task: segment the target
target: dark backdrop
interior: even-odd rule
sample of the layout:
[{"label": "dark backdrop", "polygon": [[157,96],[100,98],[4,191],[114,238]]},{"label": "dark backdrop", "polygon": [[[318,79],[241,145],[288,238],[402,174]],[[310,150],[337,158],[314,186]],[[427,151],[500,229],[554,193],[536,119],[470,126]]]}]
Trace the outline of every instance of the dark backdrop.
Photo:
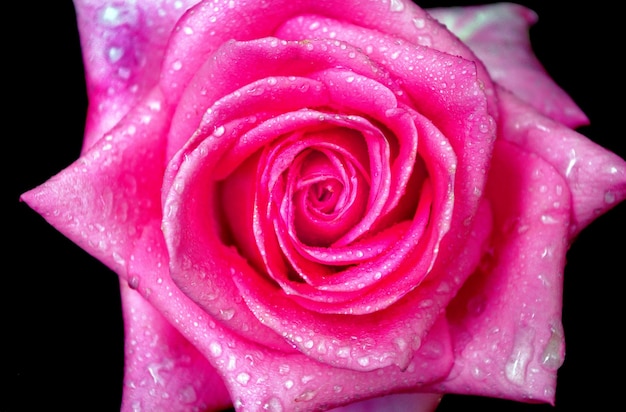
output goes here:
[{"label": "dark backdrop", "polygon": [[[81,57],[71,0],[25,2],[5,9],[3,72],[5,92],[2,165],[8,190],[2,190],[5,221],[1,292],[3,326],[0,340],[2,346],[0,411],[118,411],[122,386],[123,332],[116,276],[49,226],[43,219],[18,200],[19,194],[45,181],[77,158],[81,144],[86,106]],[[530,405],[478,397],[446,396],[438,412],[469,410],[496,411],[557,412],[579,410],[609,411],[623,398],[623,372],[626,368],[623,352],[624,298],[623,287],[626,222],[626,204],[621,204],[585,229],[570,250],[565,274],[564,321],[568,355],[559,373],[556,406]],[[596,0],[581,7],[570,6],[570,1],[520,1],[539,13],[539,22],[530,30],[535,51],[553,78],[574,98],[591,120],[591,125],[580,130],[599,144],[625,157],[623,65],[624,37],[618,12]],[[418,1],[423,7],[471,4],[475,1]]]}]

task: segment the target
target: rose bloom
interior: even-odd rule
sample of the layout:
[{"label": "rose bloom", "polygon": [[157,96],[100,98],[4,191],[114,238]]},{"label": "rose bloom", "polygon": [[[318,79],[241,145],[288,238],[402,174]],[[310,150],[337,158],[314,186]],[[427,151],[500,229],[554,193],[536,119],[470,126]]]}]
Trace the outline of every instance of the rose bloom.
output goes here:
[{"label": "rose bloom", "polygon": [[120,276],[126,338],[123,410],[220,410],[231,406],[240,411],[319,411],[345,406],[346,410],[401,407],[433,409],[444,393],[473,394],[530,402],[554,403],[557,370],[564,360],[564,334],[561,318],[564,255],[583,227],[626,198],[626,162],[573,130],[587,122],[587,117],[549,77],[531,52],[527,29],[537,18],[531,10],[512,4],[425,11],[407,0],[369,1],[113,1],[75,0],[90,102],[82,154],[76,162],[21,198],[56,228]]}]

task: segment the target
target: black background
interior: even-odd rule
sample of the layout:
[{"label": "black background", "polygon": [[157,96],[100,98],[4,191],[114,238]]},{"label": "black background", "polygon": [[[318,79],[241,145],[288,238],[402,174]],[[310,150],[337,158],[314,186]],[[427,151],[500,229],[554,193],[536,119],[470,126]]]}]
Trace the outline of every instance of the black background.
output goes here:
[{"label": "black background", "polygon": [[[16,25],[4,25],[4,106],[2,167],[8,189],[2,190],[5,221],[1,291],[2,295],[1,364],[0,411],[119,411],[123,366],[123,334],[117,276],[66,239],[18,199],[19,194],[47,180],[79,157],[87,101],[73,7],[70,0],[23,2],[14,11],[3,6],[6,24],[15,19]],[[447,395],[438,412],[469,410],[496,411],[558,412],[580,410],[609,411],[623,399],[625,361],[622,335],[624,326],[624,261],[626,225],[626,203],[621,204],[584,230],[569,251],[565,272],[564,325],[567,343],[566,361],[559,372],[556,406],[532,405],[486,398]],[[579,129],[584,135],[626,158],[626,139],[622,127],[625,115],[622,55],[625,39],[618,12],[596,0],[581,7],[570,6],[571,1],[520,1],[539,13],[539,22],[530,30],[535,52],[554,79],[567,90],[591,120],[591,126]],[[423,7],[471,4],[480,2],[456,1],[420,1]]]}]

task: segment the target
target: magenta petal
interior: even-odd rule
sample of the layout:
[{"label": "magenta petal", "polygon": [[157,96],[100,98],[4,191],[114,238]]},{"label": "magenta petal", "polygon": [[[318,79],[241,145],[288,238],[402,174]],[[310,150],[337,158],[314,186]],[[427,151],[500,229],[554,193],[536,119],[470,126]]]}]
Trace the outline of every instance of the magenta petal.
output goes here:
[{"label": "magenta petal", "polygon": [[174,328],[137,292],[129,288],[125,282],[121,282],[121,295],[123,303],[125,334],[125,369],[123,398],[121,411],[126,412],[141,410],[179,412],[216,410],[225,409],[231,405],[230,397],[222,380],[213,367],[202,354]]},{"label": "magenta petal", "polygon": [[501,133],[504,139],[515,143],[527,151],[537,154],[553,165],[564,178],[567,186],[572,191],[572,214],[570,236],[574,236],[596,218],[616,205],[626,198],[626,161],[573,130],[542,115],[507,91],[500,90],[499,94],[501,103],[502,115]]},{"label": "magenta petal", "polygon": [[549,76],[532,51],[528,32],[529,26],[536,22],[537,17],[534,12],[520,5],[508,3],[470,7],[458,7],[429,9],[428,12],[444,24],[464,42],[482,60],[494,81],[512,92],[547,116],[571,127],[576,127],[588,123],[588,119],[572,100]]},{"label": "magenta petal", "polygon": [[[130,277],[138,280],[131,282],[136,289],[153,307],[209,360],[223,378],[235,408],[245,410],[259,407],[263,410],[322,410],[364,399],[400,391],[412,390],[426,382],[435,382],[446,376],[452,364],[452,358],[448,327],[443,317],[434,320],[428,334],[420,342],[420,348],[404,364],[404,370],[392,365],[381,371],[362,372],[329,366],[295,351],[274,350],[265,345],[258,345],[224,327],[214,318],[197,305],[193,304],[172,281],[166,264],[168,258],[163,236],[158,227],[153,222],[145,231],[133,254]],[[366,351],[373,349],[371,340],[357,341],[351,342]],[[334,343],[329,341],[327,346],[316,346],[317,351],[335,351]],[[400,340],[395,343],[401,348],[411,350],[412,342]]]},{"label": "magenta petal", "polygon": [[552,166],[535,154],[525,152],[511,143],[499,141],[496,145],[487,191],[494,213],[494,250],[483,259],[477,272],[470,277],[447,310],[455,348],[455,366],[447,380],[438,387],[444,391],[503,397],[527,402],[531,400],[553,403],[556,383],[556,371],[563,361],[564,352],[563,333],[561,323],[562,279],[566,251],[569,245],[567,229],[570,217],[570,193],[564,180]]},{"label": "magenta petal", "polygon": [[[471,50],[447,30],[441,30],[440,24],[431,17],[428,13],[411,2],[395,1],[386,2],[370,1],[366,5],[360,0],[293,1],[289,0],[273,0],[270,13],[265,2],[249,2],[243,7],[217,7],[210,1],[202,1],[181,19],[179,26],[184,28],[173,33],[164,65],[163,77],[161,83],[167,96],[176,101],[191,79],[208,57],[212,55],[219,46],[230,40],[247,40],[272,36],[279,25],[294,16],[318,15],[352,23],[400,38],[413,43],[423,45],[471,60],[476,60]],[[493,97],[493,85],[481,63],[477,62],[479,77],[483,83],[486,94]]]},{"label": "magenta petal", "polygon": [[82,48],[89,101],[89,108],[84,145],[84,150],[111,128],[157,84],[167,41],[176,22],[189,7],[199,0],[160,1],[142,0],[130,2],[91,0],[74,0]]},{"label": "magenta petal", "polygon": [[121,122],[111,132],[95,143],[76,162],[42,185],[22,195],[21,199],[39,213],[53,226],[74,242],[122,276],[126,277],[128,261],[132,247],[141,235],[144,225],[154,218],[160,219],[161,212],[160,203],[161,180],[163,173],[164,142],[169,114],[158,90],[149,95]]}]

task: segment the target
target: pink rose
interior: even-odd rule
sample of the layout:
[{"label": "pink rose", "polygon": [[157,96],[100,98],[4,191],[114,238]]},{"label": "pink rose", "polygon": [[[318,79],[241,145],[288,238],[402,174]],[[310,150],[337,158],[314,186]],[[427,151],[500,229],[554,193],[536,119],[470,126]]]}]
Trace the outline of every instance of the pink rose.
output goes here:
[{"label": "pink rose", "polygon": [[561,317],[562,277],[566,251],[585,225],[626,198],[626,162],[571,129],[586,123],[585,114],[551,81],[531,52],[526,32],[536,15],[521,6],[505,4],[463,9],[435,9],[428,13],[406,0],[300,2],[292,1],[220,2],[128,2],[76,0],[90,102],[83,153],[73,165],[21,197],[53,226],[120,275],[126,332],[126,370],[122,410],[223,409],[232,403],[237,410],[325,410],[366,399],[406,392],[383,402],[423,402],[427,408],[444,393],[478,394],[522,401],[554,403],[556,373],[564,357]]}]

